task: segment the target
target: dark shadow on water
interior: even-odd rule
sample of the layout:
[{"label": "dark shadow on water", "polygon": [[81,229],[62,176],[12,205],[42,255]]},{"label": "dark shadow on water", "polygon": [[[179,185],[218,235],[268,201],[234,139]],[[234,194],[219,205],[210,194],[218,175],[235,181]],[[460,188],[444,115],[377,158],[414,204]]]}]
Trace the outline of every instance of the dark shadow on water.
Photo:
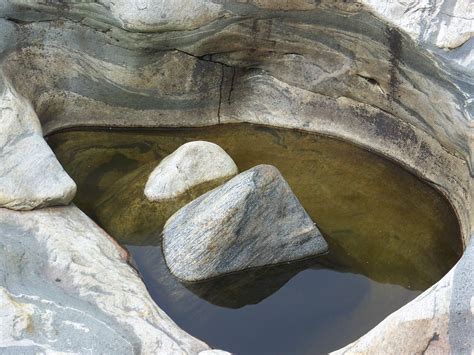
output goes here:
[{"label": "dark shadow on water", "polygon": [[276,292],[301,271],[309,268],[318,269],[325,268],[318,261],[319,258],[312,258],[304,260],[272,266],[265,267],[244,271],[234,273],[201,282],[189,283],[182,283],[186,288],[201,298],[215,305],[223,307],[237,309],[245,306],[259,303]]},{"label": "dark shadow on water", "polygon": [[240,354],[325,354],[355,340],[359,336],[368,331],[388,314],[415,298],[421,292],[408,290],[400,286],[378,283],[363,276],[319,267],[316,259],[231,275],[205,283],[191,285],[182,283],[170,274],[163,259],[160,247],[140,246],[128,246],[138,268],[151,295],[176,323],[195,336],[206,341],[211,346]]}]

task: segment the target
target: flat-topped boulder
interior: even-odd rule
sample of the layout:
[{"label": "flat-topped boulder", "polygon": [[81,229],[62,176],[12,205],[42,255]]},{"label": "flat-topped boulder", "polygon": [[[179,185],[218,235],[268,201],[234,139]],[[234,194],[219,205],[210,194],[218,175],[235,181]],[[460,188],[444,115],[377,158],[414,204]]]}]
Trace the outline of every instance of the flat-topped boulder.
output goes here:
[{"label": "flat-topped boulder", "polygon": [[221,186],[205,194],[183,207],[168,220],[163,230],[163,251],[168,266],[174,275],[183,281],[195,282],[246,269],[289,262],[327,252],[327,243],[278,170],[271,165],[259,165],[240,174]]},{"label": "flat-topped boulder", "polygon": [[238,173],[238,168],[230,156],[220,147],[213,143],[202,141],[195,141],[184,144],[171,154],[161,161],[161,162],[152,172],[149,177],[145,187],[145,195],[149,200],[158,202],[168,200],[175,199],[187,194],[196,197],[203,193],[208,191],[213,188],[220,185],[234,176]]}]

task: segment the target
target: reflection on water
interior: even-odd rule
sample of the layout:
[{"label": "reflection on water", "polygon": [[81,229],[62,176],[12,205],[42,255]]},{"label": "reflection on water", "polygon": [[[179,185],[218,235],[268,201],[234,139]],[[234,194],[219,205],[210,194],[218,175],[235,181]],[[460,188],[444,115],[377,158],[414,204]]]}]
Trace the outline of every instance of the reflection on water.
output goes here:
[{"label": "reflection on water", "polygon": [[[240,353],[324,353],[342,346],[360,336],[390,313],[413,298],[443,276],[461,255],[460,231],[455,215],[446,200],[432,188],[395,164],[365,150],[331,138],[295,131],[243,124],[203,128],[138,131],[73,131],[54,134],[48,140],[62,164],[79,186],[75,203],[129,249],[154,299],[183,328],[214,346]],[[147,177],[160,160],[183,144],[194,140],[205,140],[216,143],[226,150],[242,171],[262,163],[275,165],[282,173],[305,208],[321,230],[329,244],[330,253],[317,259],[237,274],[199,284],[183,285],[170,275],[161,255],[160,231],[167,218],[177,209],[189,201],[186,197],[168,204],[149,203],[144,197],[143,192]]]}]

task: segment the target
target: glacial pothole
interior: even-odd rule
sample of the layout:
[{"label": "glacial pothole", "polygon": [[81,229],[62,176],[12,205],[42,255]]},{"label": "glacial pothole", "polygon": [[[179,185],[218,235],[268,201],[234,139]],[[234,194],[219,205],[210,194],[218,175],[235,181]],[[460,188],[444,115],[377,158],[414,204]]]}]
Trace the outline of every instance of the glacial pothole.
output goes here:
[{"label": "glacial pothole", "polygon": [[[247,124],[234,124],[199,128],[186,128],[139,130],[78,129],[51,134],[47,139],[65,169],[78,185],[78,192],[74,202],[109,233],[129,249],[153,299],[183,329],[213,346],[237,353],[326,353],[344,346],[365,333],[388,315],[414,298],[441,278],[456,262],[462,254],[461,232],[455,213],[446,199],[433,188],[396,164],[375,154],[345,142],[311,133]],[[170,274],[163,260],[160,244],[160,230],[174,207],[148,202],[143,194],[147,177],[160,160],[184,143],[196,140],[205,140],[219,144],[234,160],[242,172],[258,164],[272,164],[280,170],[307,211],[320,228],[329,244],[329,254],[318,258],[231,275],[199,284],[187,285],[181,283]]]}]

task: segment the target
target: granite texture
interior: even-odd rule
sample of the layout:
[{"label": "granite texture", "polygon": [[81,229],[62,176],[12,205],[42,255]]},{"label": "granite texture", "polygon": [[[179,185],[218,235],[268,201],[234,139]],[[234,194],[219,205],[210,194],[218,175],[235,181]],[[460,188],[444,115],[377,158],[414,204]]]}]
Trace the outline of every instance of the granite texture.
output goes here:
[{"label": "granite texture", "polygon": [[274,166],[260,165],[238,175],[223,185],[203,195],[179,210],[166,222],[163,232],[163,253],[168,266],[173,274],[181,280],[189,282],[200,281],[246,269],[288,262],[325,253],[328,247],[320,232],[292,192],[288,184]]},{"label": "granite texture", "polygon": [[162,160],[158,166],[152,171],[145,186],[145,195],[149,200],[158,202],[167,200],[180,198],[183,194],[189,194],[194,198],[230,179],[238,173],[238,168],[229,155],[220,147],[213,143],[202,141],[195,141],[184,144],[171,154]]}]

